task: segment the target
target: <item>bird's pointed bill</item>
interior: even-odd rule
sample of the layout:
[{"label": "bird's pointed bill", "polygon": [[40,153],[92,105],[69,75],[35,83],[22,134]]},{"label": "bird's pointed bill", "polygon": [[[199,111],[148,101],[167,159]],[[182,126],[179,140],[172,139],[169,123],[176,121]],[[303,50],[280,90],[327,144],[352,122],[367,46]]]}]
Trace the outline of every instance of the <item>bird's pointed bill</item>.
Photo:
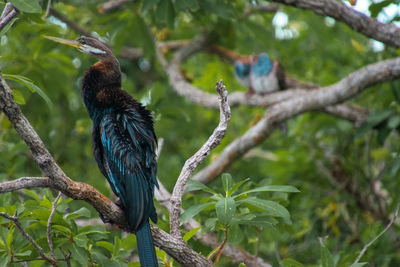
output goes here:
[{"label": "bird's pointed bill", "polygon": [[55,42],[56,42],[73,47],[77,48],[79,49],[81,45],[78,41],[74,40],[70,40],[56,37],[48,36],[43,36],[46,38]]}]

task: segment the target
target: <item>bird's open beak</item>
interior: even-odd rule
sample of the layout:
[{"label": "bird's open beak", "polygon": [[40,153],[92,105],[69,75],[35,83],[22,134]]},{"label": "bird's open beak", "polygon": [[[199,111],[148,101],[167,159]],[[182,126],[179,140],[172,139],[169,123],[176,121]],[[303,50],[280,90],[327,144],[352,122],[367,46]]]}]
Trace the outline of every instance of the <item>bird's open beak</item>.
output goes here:
[{"label": "bird's open beak", "polygon": [[79,49],[81,45],[80,44],[79,42],[75,40],[71,40],[60,38],[49,36],[43,36],[46,38],[55,42],[56,42],[73,47]]}]

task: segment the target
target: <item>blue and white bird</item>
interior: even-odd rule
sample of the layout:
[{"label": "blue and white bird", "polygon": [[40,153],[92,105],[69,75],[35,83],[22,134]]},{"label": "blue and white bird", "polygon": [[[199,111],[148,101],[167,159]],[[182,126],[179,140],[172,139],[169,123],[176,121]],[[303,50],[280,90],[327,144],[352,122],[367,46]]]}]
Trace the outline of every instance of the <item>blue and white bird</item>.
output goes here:
[{"label": "blue and white bird", "polygon": [[250,56],[241,58],[236,60],[234,64],[234,69],[235,75],[239,83],[244,86],[249,88],[249,94],[258,94],[260,95],[270,93],[275,91],[282,90],[286,88],[284,71],[282,67],[279,62],[270,59],[266,53],[262,53],[256,56]]}]

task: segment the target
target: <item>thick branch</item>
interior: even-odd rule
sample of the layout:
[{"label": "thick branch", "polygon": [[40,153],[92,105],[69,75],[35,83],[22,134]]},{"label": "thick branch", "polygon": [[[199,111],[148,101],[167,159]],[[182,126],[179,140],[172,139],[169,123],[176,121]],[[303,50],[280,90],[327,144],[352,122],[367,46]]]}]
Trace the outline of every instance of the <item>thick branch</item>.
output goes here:
[{"label": "thick branch", "polygon": [[287,119],[307,111],[315,110],[344,101],[358,94],[368,87],[375,84],[395,79],[400,77],[400,58],[395,58],[368,65],[354,72],[335,84],[318,90],[311,90],[306,92],[301,96],[289,99],[272,106],[267,112],[265,117],[243,135],[228,145],[214,162],[196,174],[192,179],[205,183],[209,182],[222,173],[229,165],[240,157],[245,153],[259,144],[272,132],[276,124]]},{"label": "thick branch", "polygon": [[294,6],[298,8],[307,9],[314,11],[317,14],[325,16],[329,16],[345,23],[354,30],[360,32],[366,36],[382,42],[388,45],[398,48],[400,47],[400,28],[393,24],[384,24],[361,13],[346,5],[342,1],[328,0],[271,0],[274,2]]},{"label": "thick branch", "polygon": [[209,154],[212,149],[218,145],[225,135],[230,117],[231,117],[230,108],[227,102],[228,93],[221,80],[216,87],[220,97],[220,122],[219,124],[207,141],[193,156],[186,161],[179,176],[174,188],[171,199],[171,210],[170,219],[171,235],[175,237],[181,237],[181,233],[179,227],[179,217],[181,213],[181,202],[184,191],[184,187],[195,169]]}]

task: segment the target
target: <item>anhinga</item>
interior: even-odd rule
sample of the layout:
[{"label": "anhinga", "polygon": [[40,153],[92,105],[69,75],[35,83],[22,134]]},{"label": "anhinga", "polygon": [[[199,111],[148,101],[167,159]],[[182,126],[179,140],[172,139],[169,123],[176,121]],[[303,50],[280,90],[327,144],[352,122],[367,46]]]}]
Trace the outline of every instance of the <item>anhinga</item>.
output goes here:
[{"label": "anhinga", "polygon": [[150,112],[121,88],[121,73],[119,63],[110,50],[106,45],[94,38],[86,37],[81,37],[76,40],[69,40],[46,36],[50,40],[74,47],[84,53],[97,57],[100,61],[91,66],[86,72],[82,81],[82,94],[84,103],[93,123],[92,139],[95,159],[101,172],[107,179],[114,193],[120,198],[126,214],[130,228],[136,235],[139,255],[141,266],[147,267],[158,266],[154,245],[150,229],[149,218],[154,222],[158,221],[153,201],[154,187],[158,185],[156,178],[156,161],[155,152],[157,139],[153,127],[153,121]]}]

